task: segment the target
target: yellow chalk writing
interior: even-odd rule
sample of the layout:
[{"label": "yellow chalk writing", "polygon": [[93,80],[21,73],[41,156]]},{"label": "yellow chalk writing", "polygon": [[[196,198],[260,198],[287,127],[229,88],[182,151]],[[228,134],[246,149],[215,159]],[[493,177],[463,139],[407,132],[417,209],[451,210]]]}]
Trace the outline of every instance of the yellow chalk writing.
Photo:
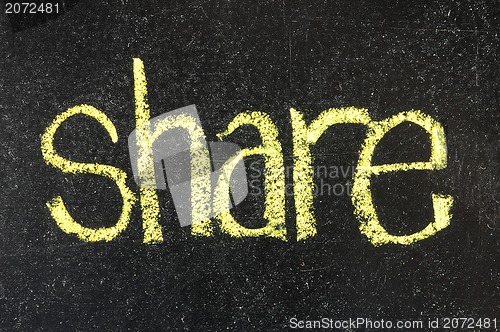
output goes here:
[{"label": "yellow chalk writing", "polygon": [[214,201],[217,211],[222,211],[226,200],[229,194],[229,181],[230,175],[235,166],[241,158],[254,155],[263,155],[265,163],[265,179],[264,183],[266,192],[265,203],[264,218],[269,221],[264,227],[253,229],[246,228],[237,223],[237,222],[228,210],[216,216],[220,223],[221,230],[235,237],[252,236],[267,236],[276,238],[286,241],[285,211],[284,201],[285,189],[285,183],[283,159],[281,145],[277,138],[278,132],[273,122],[267,114],[260,112],[239,113],[228,126],[226,131],[217,135],[221,139],[230,134],[236,129],[243,125],[251,125],[255,127],[259,130],[261,139],[261,145],[251,148],[245,148],[237,155],[232,158],[221,167],[222,172],[217,185]]},{"label": "yellow chalk writing", "polygon": [[[429,224],[424,230],[408,235],[397,236],[388,233],[379,222],[373,201],[370,187],[371,181],[371,176],[390,172],[416,170],[437,170],[445,168],[447,164],[447,152],[445,135],[442,126],[435,120],[419,111],[412,110],[407,112],[401,112],[386,120],[369,122],[367,135],[362,147],[354,177],[354,181],[351,195],[356,214],[361,221],[360,230],[375,246],[390,243],[407,245],[424,239],[436,233],[449,225],[451,217],[450,211],[454,199],[448,195],[432,195],[435,220]],[[378,165],[372,165],[372,159],[375,148],[382,138],[393,128],[406,121],[417,124],[427,131],[430,136],[431,148],[431,155],[429,161],[423,162],[401,163]]]},{"label": "yellow chalk writing", "polygon": [[97,241],[109,241],[125,230],[129,222],[131,210],[135,202],[135,197],[133,193],[126,184],[127,174],[120,169],[112,166],[95,163],[81,163],[68,160],[60,156],[56,151],[53,144],[55,134],[61,124],[69,118],[77,114],[85,115],[93,118],[99,122],[106,130],[110,136],[113,143],[116,143],[118,139],[116,129],[111,121],[104,113],[93,107],[88,105],[80,105],[71,108],[56,117],[43,134],[41,140],[41,149],[42,155],[46,163],[66,173],[85,173],[103,176],[115,182],[121,194],[123,201],[121,214],[116,224],[112,227],[93,229],[85,227],[74,220],[67,210],[61,196],[56,197],[49,201],[47,205],[53,218],[61,229],[68,234],[76,234],[81,240],[94,242]]},{"label": "yellow chalk writing", "polygon": [[210,180],[210,163],[208,149],[202,142],[205,137],[202,129],[193,117],[182,114],[168,116],[155,123],[155,127],[151,130],[149,107],[147,101],[147,86],[143,63],[139,58],[134,58],[134,82],[136,109],[136,140],[139,148],[138,167],[138,173],[141,180],[140,193],[144,234],[144,243],[159,243],[163,241],[162,231],[158,221],[160,215],[158,197],[154,188],[155,182],[153,152],[153,143],[166,131],[175,128],[182,128],[186,130],[190,139],[191,195],[192,217],[192,234],[208,236],[212,234],[211,224],[207,217],[210,210],[211,185]]},{"label": "yellow chalk writing", "polygon": [[296,214],[297,240],[304,240],[317,234],[316,223],[313,210],[313,171],[312,167],[313,159],[310,148],[321,136],[326,129],[335,124],[360,124],[367,125],[371,120],[369,115],[366,109],[359,109],[352,107],[347,108],[329,109],[322,112],[308,127],[303,118],[303,114],[293,108],[290,109],[292,127],[293,145],[294,164],[293,175],[294,195]]}]

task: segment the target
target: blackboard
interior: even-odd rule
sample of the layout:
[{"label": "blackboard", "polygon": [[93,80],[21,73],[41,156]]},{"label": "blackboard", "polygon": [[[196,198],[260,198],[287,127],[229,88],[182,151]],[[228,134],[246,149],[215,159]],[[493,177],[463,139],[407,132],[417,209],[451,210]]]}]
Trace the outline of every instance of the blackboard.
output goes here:
[{"label": "blackboard", "polygon": [[[500,3],[496,1],[216,1],[141,1],[137,0],[95,1],[82,0],[69,3],[59,15],[32,17],[1,13],[0,108],[1,112],[0,305],[1,331],[281,331],[322,319],[423,322],[423,330],[432,330],[429,322],[439,319],[440,329],[450,318],[468,318],[487,331],[486,321],[500,320],[500,194]],[[180,227],[169,190],[158,191],[163,243],[144,243],[140,202],[134,204],[127,228],[110,241],[87,242],[62,230],[51,215],[46,203],[60,195],[71,215],[87,228],[112,227],[121,213],[122,199],[115,184],[100,175],[64,173],[45,162],[41,149],[42,136],[56,116],[77,105],[88,104],[103,112],[115,126],[118,138],[114,144],[103,126],[91,118],[78,114],[63,123],[54,137],[54,148],[67,159],[115,166],[127,174],[126,184],[139,199],[139,187],[133,180],[127,137],[136,127],[133,58],[144,62],[151,118],[194,103],[208,141],[218,141],[218,136],[239,113],[250,111],[264,112],[276,126],[285,168],[285,184],[290,191],[285,195],[286,241],[270,237],[231,237],[214,223],[213,236],[192,236],[190,227]],[[329,127],[312,147],[316,186],[338,190],[313,197],[317,235],[298,242],[293,187],[294,152],[290,108],[299,110],[308,124],[329,108],[365,108],[374,121],[381,121],[404,111],[419,110],[441,124],[446,137],[447,166],[441,170],[396,172],[372,177],[372,195],[381,224],[393,235],[421,231],[434,217],[431,192],[453,196],[451,224],[434,235],[408,245],[391,244],[374,245],[361,231],[349,192],[366,132],[365,126],[346,124]],[[403,123],[385,136],[375,150],[373,164],[427,161],[432,147],[425,131],[415,124]],[[250,195],[231,212],[243,227],[256,228],[265,226],[263,193]],[[262,143],[257,129],[245,125],[225,139],[246,149]],[[249,179],[262,179],[263,157],[246,158]],[[361,330],[377,330],[376,326],[357,326]],[[347,324],[336,330],[356,330]],[[420,330],[407,326],[395,330]]]}]

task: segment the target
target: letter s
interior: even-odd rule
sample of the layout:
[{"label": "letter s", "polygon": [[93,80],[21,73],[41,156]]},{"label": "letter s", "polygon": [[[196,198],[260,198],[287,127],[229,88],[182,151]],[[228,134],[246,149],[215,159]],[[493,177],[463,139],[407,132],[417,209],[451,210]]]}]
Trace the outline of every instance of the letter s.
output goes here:
[{"label": "letter s", "polygon": [[103,176],[110,179],[115,182],[121,194],[123,201],[122,212],[116,224],[111,227],[94,229],[84,227],[74,220],[67,210],[61,196],[56,197],[46,203],[50,211],[51,215],[61,229],[68,234],[75,234],[82,240],[91,242],[100,241],[110,241],[125,229],[128,225],[131,211],[136,199],[133,193],[126,184],[127,174],[120,169],[112,166],[95,163],[81,163],[68,160],[60,156],[55,150],[53,143],[55,134],[60,125],[69,118],[78,114],[82,114],[93,118],[99,122],[106,130],[115,144],[118,140],[118,136],[115,127],[111,121],[104,113],[89,105],[79,105],[71,108],[56,117],[43,134],[41,140],[41,150],[43,158],[47,164],[61,170],[63,173],[88,173]]}]

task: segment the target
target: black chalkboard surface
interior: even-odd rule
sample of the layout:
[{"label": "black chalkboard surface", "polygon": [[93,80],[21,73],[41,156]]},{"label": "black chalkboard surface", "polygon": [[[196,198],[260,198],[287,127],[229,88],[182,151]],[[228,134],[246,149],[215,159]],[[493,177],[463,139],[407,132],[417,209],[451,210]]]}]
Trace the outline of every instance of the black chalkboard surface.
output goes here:
[{"label": "black chalkboard surface", "polygon": [[[359,330],[492,330],[500,330],[500,148],[500,1],[203,1],[137,1],[59,1],[60,14],[39,11],[32,14],[6,13],[9,1],[5,0],[0,19],[1,202],[0,213],[0,331],[277,331],[304,328],[350,331]],[[272,155],[282,159],[283,181],[273,177],[271,183],[282,196],[270,196],[265,174],[274,164],[265,164],[269,156],[258,154],[244,158],[248,193],[243,201],[229,211],[241,228],[263,229],[283,209],[278,230],[283,236],[232,236],[215,218],[210,218],[211,236],[192,235],[192,228],[180,226],[174,190],[141,189],[134,179],[127,137],[138,127],[138,64],[143,64],[150,118],[194,104],[207,142],[216,142],[234,119],[256,111],[274,126],[280,152]],[[447,226],[411,243],[375,242],[361,229],[366,221],[353,199],[353,185],[370,123],[331,125],[310,147],[313,191],[312,208],[316,234],[300,240],[298,197],[303,193],[295,180],[297,161],[306,155],[293,152],[299,131],[293,132],[291,107],[301,114],[307,126],[328,109],[343,109],[345,114],[364,109],[374,123],[417,109],[443,131],[446,162],[436,169],[389,172],[368,176],[375,211],[381,227],[395,237],[421,232],[436,218],[432,193],[452,198]],[[104,114],[116,130],[115,140],[99,119],[78,112],[64,121],[52,135],[53,147],[60,157],[74,162],[108,165],[108,172],[126,177],[122,185],[130,189],[128,224],[116,235],[99,238],[81,236],[58,223],[49,206],[58,196],[77,225],[89,230],[114,227],[125,209],[120,190],[113,179],[94,172],[64,172],[49,162],[43,144],[52,123],[76,105],[88,105]],[[429,161],[435,148],[428,132],[420,125],[407,120],[387,133],[376,146],[370,162],[375,165]],[[160,236],[145,237],[142,190],[157,195]],[[255,125],[243,125],[222,139],[246,149],[265,144]],[[265,216],[266,202],[277,213]]]}]

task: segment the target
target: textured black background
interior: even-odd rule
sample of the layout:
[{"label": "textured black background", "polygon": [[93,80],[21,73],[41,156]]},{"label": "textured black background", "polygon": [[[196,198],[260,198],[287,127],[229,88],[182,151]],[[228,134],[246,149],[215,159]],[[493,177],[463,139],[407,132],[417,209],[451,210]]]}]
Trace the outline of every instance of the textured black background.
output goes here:
[{"label": "textured black background", "polygon": [[[71,10],[53,20],[14,32],[16,21],[1,15],[0,111],[1,115],[0,326],[2,331],[119,331],[192,330],[276,331],[286,329],[291,316],[303,319],[366,317],[374,319],[424,319],[449,316],[500,317],[500,285],[499,154],[500,126],[500,1],[261,1],[79,1]],[[134,129],[132,57],[139,57],[145,62],[152,116],[190,104],[196,104],[209,141],[237,114],[248,109],[267,112],[279,128],[286,164],[291,165],[291,129],[288,111],[293,106],[305,112],[308,122],[328,107],[358,106],[368,108],[373,118],[379,120],[405,110],[419,109],[440,121],[445,128],[449,148],[448,167],[443,171],[393,174],[377,177],[373,182],[375,202],[383,224],[394,233],[420,230],[432,217],[431,191],[455,196],[452,225],[431,238],[407,247],[388,245],[375,248],[360,234],[349,196],[315,198],[318,235],[305,242],[295,242],[293,197],[286,197],[289,243],[263,238],[234,239],[217,231],[213,238],[192,238],[189,228],[180,228],[168,192],[160,193],[165,242],[160,245],[142,245],[140,209],[136,204],[128,229],[111,243],[85,243],[62,232],[51,218],[44,202],[61,194],[74,217],[89,227],[112,225],[120,213],[121,198],[114,184],[96,175],[65,175],[42,162],[40,136],[56,115],[77,104],[88,103],[107,113],[118,129],[119,141],[113,145],[102,127],[94,121],[79,116],[63,124],[55,141],[58,152],[71,159],[119,166],[129,174],[129,186],[137,193],[128,159],[126,136]],[[318,165],[354,166],[365,131],[362,127],[341,126],[328,130],[313,149]],[[375,162],[428,159],[429,143],[418,127],[406,126],[394,131],[378,148]],[[250,198],[234,212],[244,225],[256,227],[262,224],[262,199]],[[254,146],[260,142],[252,127],[230,136],[241,146]]]}]

